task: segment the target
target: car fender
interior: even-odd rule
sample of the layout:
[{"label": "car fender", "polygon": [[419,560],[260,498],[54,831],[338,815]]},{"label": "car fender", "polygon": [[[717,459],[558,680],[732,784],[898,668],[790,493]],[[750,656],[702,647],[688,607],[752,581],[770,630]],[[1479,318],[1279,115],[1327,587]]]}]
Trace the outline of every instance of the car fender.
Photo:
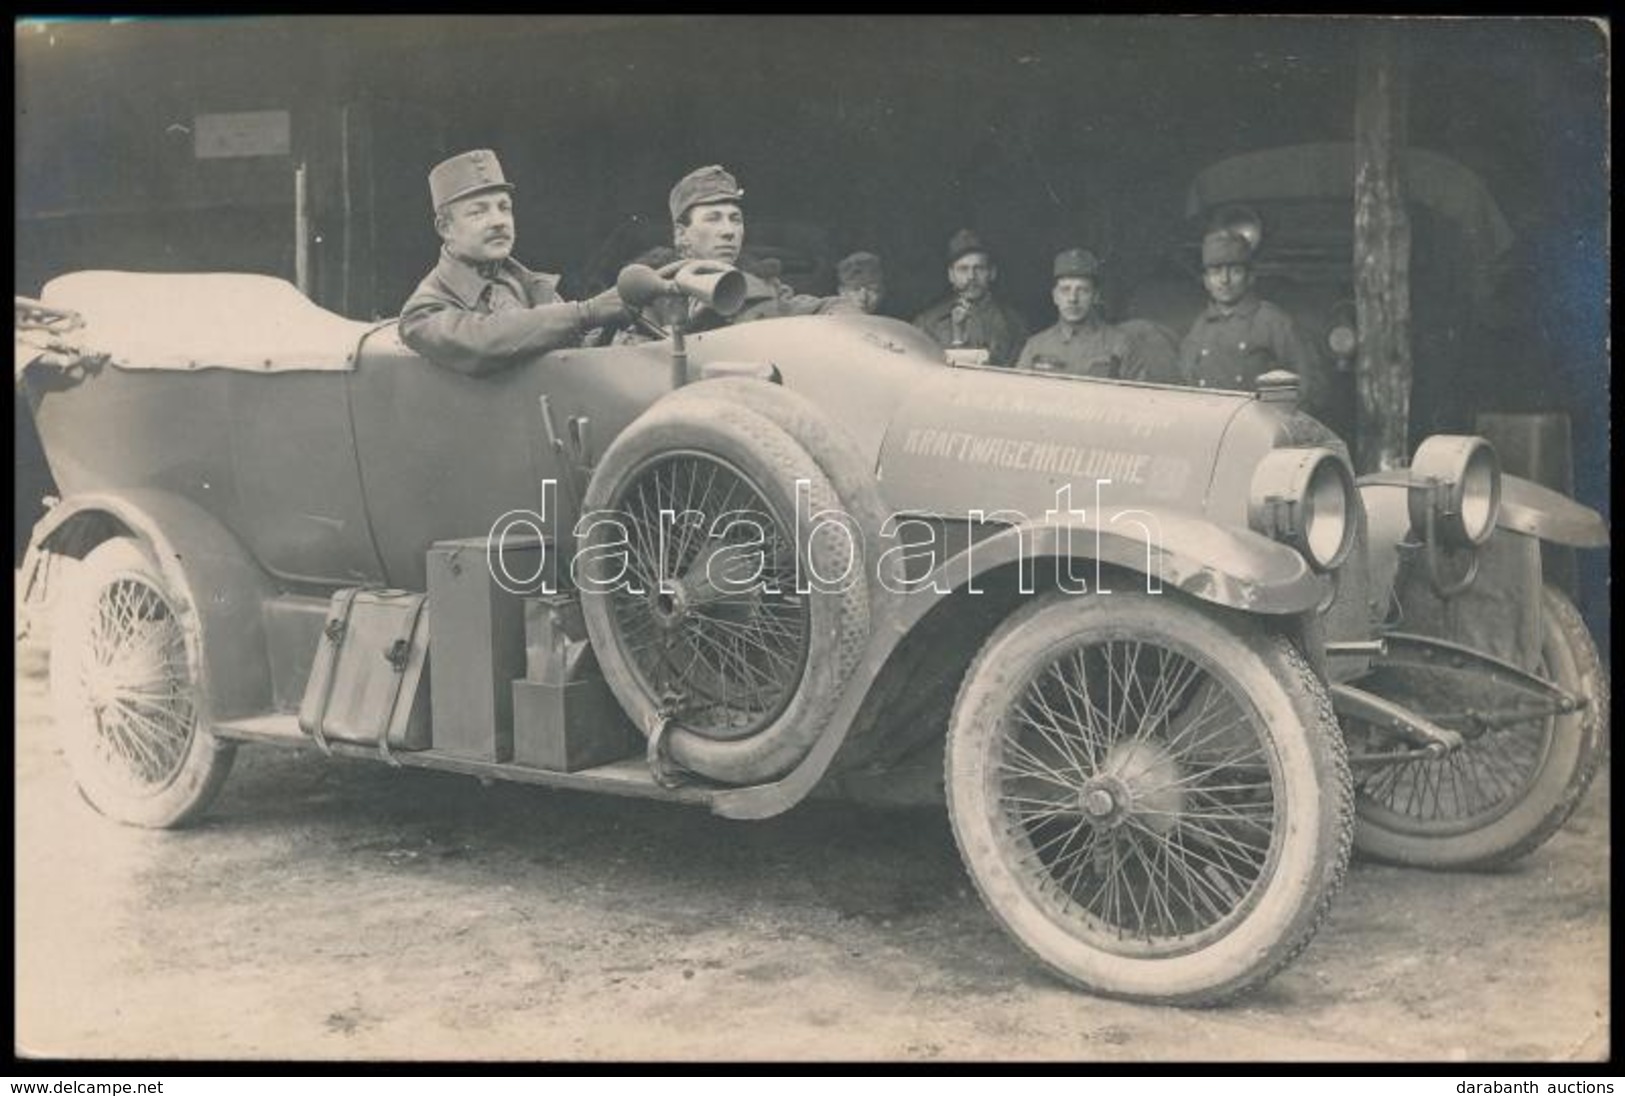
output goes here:
[{"label": "car fender", "polygon": [[[1502,473],[1500,506],[1497,523],[1499,527],[1561,545],[1578,548],[1600,548],[1609,546],[1608,526],[1600,513],[1560,492],[1520,476]],[[1367,488],[1409,488],[1411,481],[1409,469],[1397,469],[1359,477],[1358,484],[1369,505],[1375,496]]]},{"label": "car fender", "polygon": [[1145,508],[1118,512],[1107,522],[1032,523],[1010,526],[958,552],[923,579],[882,594],[869,647],[829,725],[796,768],[773,783],[718,791],[710,804],[714,813],[733,818],[765,818],[781,813],[807,796],[824,776],[846,742],[862,704],[904,638],[936,607],[952,597],[975,592],[974,579],[1025,560],[1037,561],[1066,557],[1113,567],[1112,585],[1100,585],[1101,573],[1087,565],[1078,576],[1096,593],[1128,592],[1129,586],[1118,585],[1125,570],[1146,577],[1148,590],[1163,594],[1172,590],[1228,608],[1273,615],[1298,614],[1319,606],[1331,593],[1330,579],[1314,573],[1296,550],[1250,531],[1228,528],[1190,515]]},{"label": "car fender", "polygon": [[[1255,532],[1220,525],[1195,515],[1153,507],[1135,507],[1114,512],[1109,518],[1016,524],[970,545],[935,571],[927,585],[939,589],[955,589],[992,570],[1027,559],[1066,558],[1133,571],[1144,578],[1146,592],[1159,595],[1169,588],[1216,605],[1273,615],[1298,613],[1317,607],[1330,593],[1330,580],[1312,571],[1300,552]],[[1117,587],[1102,585],[1099,567],[1086,567],[1071,576],[1086,584],[1089,592],[1110,593]]]},{"label": "car fender", "polygon": [[[1497,521],[1497,529],[1575,548],[1601,548],[1609,545],[1608,528],[1600,514],[1563,494],[1522,477],[1503,473],[1501,477],[1501,503]],[[1359,477],[1358,485],[1369,520],[1369,557],[1373,591],[1386,591],[1392,588],[1399,570],[1399,544],[1411,538],[1407,494],[1410,484],[1409,470],[1397,469]]]},{"label": "car fender", "polygon": [[1497,525],[1557,544],[1578,548],[1601,548],[1610,545],[1607,524],[1598,512],[1557,491],[1522,477],[1502,473],[1501,482],[1501,504]]},{"label": "car fender", "polygon": [[272,678],[261,605],[276,593],[267,576],[222,524],[196,504],[174,493],[148,489],[130,489],[86,493],[63,499],[36,525],[32,540],[36,549],[81,558],[97,545],[114,536],[129,535],[150,549],[166,581],[186,595],[193,619],[183,621],[189,643],[195,644],[205,696],[207,720],[214,721],[261,713],[272,708]]}]

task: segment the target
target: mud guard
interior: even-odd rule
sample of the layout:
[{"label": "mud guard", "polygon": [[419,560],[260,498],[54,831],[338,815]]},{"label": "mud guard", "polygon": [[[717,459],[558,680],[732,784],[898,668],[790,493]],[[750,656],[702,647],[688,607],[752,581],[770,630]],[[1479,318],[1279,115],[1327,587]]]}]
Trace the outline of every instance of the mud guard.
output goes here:
[{"label": "mud guard", "polygon": [[[1557,544],[1577,548],[1603,548],[1610,544],[1607,524],[1599,513],[1562,493],[1519,476],[1501,473],[1501,501],[1496,526]],[[1410,472],[1404,468],[1361,476],[1357,482],[1363,493],[1366,487],[1410,487]],[[1365,495],[1369,507],[1372,495]]]},{"label": "mud guard", "polygon": [[1598,512],[1557,491],[1521,477],[1503,474],[1501,480],[1501,508],[1497,525],[1554,543],[1577,548],[1601,548],[1610,545],[1607,524]]},{"label": "mud guard", "polygon": [[[931,609],[979,576],[1022,560],[1070,556],[1087,564],[1097,561],[1142,574],[1158,593],[1171,588],[1193,597],[1230,608],[1281,616],[1311,611],[1330,596],[1330,579],[1314,573],[1295,550],[1255,533],[1230,529],[1193,516],[1143,509],[1118,513],[1112,522],[1012,526],[964,549],[904,591],[882,595],[868,649],[828,726],[796,767],[773,783],[716,791],[710,807],[717,815],[739,819],[762,819],[784,812],[807,796],[823,777],[843,745],[864,700],[895,647]],[[1100,590],[1092,567],[1083,567],[1090,591]]]},{"label": "mud guard", "polygon": [[[1273,615],[1294,614],[1314,609],[1331,595],[1331,579],[1313,572],[1297,550],[1254,532],[1226,527],[1191,515],[1142,507],[1115,513],[1109,520],[1062,523],[1032,523],[1011,527],[969,546],[930,576],[927,585],[956,589],[988,571],[1027,559],[1068,558],[1136,572],[1146,580],[1146,593],[1160,594],[1169,588],[1220,606]],[[1081,578],[1090,592],[1113,593],[1093,567],[1084,567]]]},{"label": "mud guard", "polygon": [[111,537],[127,533],[148,546],[167,582],[185,593],[197,620],[183,622],[188,637],[196,636],[208,720],[217,721],[265,712],[272,707],[272,676],[262,618],[262,604],[276,594],[266,575],[251,559],[238,540],[201,507],[176,494],[147,488],[80,494],[60,501],[36,526],[31,543],[40,549],[82,558],[93,547]]}]

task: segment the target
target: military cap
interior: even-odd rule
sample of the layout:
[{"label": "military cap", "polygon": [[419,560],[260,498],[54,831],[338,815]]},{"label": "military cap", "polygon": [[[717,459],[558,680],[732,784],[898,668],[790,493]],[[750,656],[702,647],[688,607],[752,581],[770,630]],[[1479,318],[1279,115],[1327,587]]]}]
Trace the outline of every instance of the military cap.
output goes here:
[{"label": "military cap", "polygon": [[1248,264],[1251,260],[1251,249],[1246,239],[1237,233],[1225,230],[1208,233],[1202,244],[1202,263],[1204,267],[1234,264]]},{"label": "military cap", "polygon": [[948,254],[948,263],[952,264],[965,255],[972,253],[981,253],[992,259],[992,253],[975,232],[969,229],[961,229],[954,234],[949,243]]},{"label": "military cap", "polygon": [[1058,280],[1062,278],[1084,278],[1099,280],[1102,267],[1100,262],[1090,251],[1080,248],[1070,248],[1059,253],[1055,258],[1053,268],[1053,279]]},{"label": "military cap", "polygon": [[670,192],[669,205],[672,222],[676,222],[695,205],[736,201],[743,198],[744,192],[732,174],[718,164],[696,169],[681,179]]},{"label": "military cap", "polygon": [[837,265],[836,270],[839,285],[843,287],[867,286],[878,288],[883,285],[883,274],[881,260],[877,255],[862,250],[844,257]]},{"label": "military cap", "polygon": [[439,163],[429,172],[429,183],[433,205],[437,209],[454,200],[482,190],[494,189],[513,190],[513,186],[507,182],[495,153],[485,148],[458,154]]}]

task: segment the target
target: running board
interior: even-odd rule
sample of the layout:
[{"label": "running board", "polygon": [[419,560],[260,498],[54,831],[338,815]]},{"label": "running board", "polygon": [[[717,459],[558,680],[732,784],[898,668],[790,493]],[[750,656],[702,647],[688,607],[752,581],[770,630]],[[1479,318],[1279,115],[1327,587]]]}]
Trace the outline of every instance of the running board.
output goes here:
[{"label": "running board", "polygon": [[[411,751],[393,750],[390,758],[402,767],[461,773],[486,781],[500,780],[697,805],[709,805],[718,793],[728,789],[701,784],[665,787],[656,782],[641,755],[574,772],[560,772],[509,763],[487,761],[429,750]],[[215,726],[217,736],[236,741],[292,748],[318,748],[313,740],[301,731],[295,714],[276,714],[224,721]],[[381,760],[377,746],[328,741],[333,755],[376,761]]]}]

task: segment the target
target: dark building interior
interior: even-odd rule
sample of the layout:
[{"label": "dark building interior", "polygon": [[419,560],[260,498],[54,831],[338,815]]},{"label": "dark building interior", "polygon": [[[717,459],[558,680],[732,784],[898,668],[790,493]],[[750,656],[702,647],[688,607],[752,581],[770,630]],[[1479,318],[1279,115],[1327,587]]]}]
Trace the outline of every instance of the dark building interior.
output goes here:
[{"label": "dark building interior", "polygon": [[[35,296],[53,275],[84,268],[297,274],[295,175],[304,166],[310,296],[357,319],[392,316],[436,254],[425,177],[430,165],[463,148],[495,148],[516,187],[520,260],[564,275],[566,294],[594,288],[643,243],[667,238],[666,191],[688,169],[719,161],[742,180],[755,239],[790,243],[818,256],[799,288],[829,293],[832,260],[859,247],[882,254],[888,271],[887,313],[907,318],[943,292],[945,241],[960,226],[973,226],[996,247],[1004,295],[1036,324],[1049,322],[1048,263],[1058,248],[1082,244],[1108,262],[1107,299],[1120,314],[1130,287],[1155,275],[1201,231],[1187,219],[1187,188],[1203,166],[1250,150],[1354,138],[1359,19],[1224,17],[497,17],[471,16],[26,21],[17,25],[17,292]],[[1406,20],[1402,28],[1409,144],[1450,156],[1483,180],[1513,233],[1492,307],[1466,345],[1492,347],[1466,376],[1417,357],[1414,424],[1430,429],[1472,429],[1468,409],[1569,414],[1575,489],[1581,500],[1607,512],[1607,203],[1606,28],[1583,19]],[[234,153],[201,154],[204,116],[286,111],[286,136],[264,132]],[[1589,590],[1604,589],[1600,559],[1581,579]]]}]

